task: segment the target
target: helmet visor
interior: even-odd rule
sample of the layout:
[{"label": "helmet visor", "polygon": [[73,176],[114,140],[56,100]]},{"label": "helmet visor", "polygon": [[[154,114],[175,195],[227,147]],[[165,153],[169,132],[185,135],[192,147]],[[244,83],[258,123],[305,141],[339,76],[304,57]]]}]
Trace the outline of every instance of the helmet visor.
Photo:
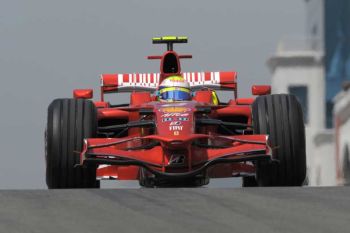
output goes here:
[{"label": "helmet visor", "polygon": [[164,90],[161,90],[159,95],[160,99],[170,101],[170,100],[177,101],[184,101],[189,100],[191,99],[191,95],[190,90],[183,88],[176,89],[174,88],[170,88],[173,90],[166,90],[169,88],[164,88]]}]

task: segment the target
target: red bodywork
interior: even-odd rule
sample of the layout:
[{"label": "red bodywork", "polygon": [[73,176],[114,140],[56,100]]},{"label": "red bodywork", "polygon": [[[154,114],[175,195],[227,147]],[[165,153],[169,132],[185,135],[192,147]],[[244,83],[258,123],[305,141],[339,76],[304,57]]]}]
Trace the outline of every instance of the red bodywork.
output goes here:
[{"label": "red bodywork", "polygon": [[[167,51],[161,56],[150,56],[149,59],[161,59],[160,73],[138,74],[101,74],[101,100],[95,102],[98,112],[98,138],[85,138],[84,149],[81,154],[81,164],[92,163],[98,163],[97,178],[128,180],[139,179],[140,169],[145,169],[148,173],[158,176],[177,178],[193,177],[199,174],[205,173],[210,177],[227,177],[249,175],[255,174],[254,161],[261,159],[271,159],[271,150],[268,144],[268,135],[253,135],[251,105],[255,98],[241,99],[237,98],[237,72],[181,72],[179,58],[191,58],[191,55],[179,55],[173,51]],[[194,93],[192,101],[174,102],[158,102],[154,93],[162,80],[167,77],[174,74],[183,76],[190,84]],[[130,104],[114,106],[105,101],[104,94],[130,91]],[[213,90],[222,90],[231,91],[233,99],[225,104],[213,105]],[[252,92],[258,95],[269,94],[270,86],[253,86]],[[83,98],[92,97],[92,92],[86,90],[75,90],[74,98]],[[230,128],[232,133],[225,131],[221,126],[222,122],[228,122],[225,127]]]}]

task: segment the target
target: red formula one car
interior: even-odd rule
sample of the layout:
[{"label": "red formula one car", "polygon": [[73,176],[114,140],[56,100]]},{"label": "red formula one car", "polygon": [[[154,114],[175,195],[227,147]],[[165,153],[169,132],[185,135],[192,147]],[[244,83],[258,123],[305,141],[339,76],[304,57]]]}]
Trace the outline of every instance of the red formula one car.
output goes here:
[{"label": "red formula one car", "polygon": [[[302,185],[306,175],[305,141],[303,117],[300,105],[294,96],[285,94],[270,95],[270,86],[252,85],[252,94],[258,98],[237,98],[237,73],[233,71],[225,72],[181,72],[180,59],[193,57],[189,55],[179,55],[173,49],[173,43],[187,43],[187,37],[153,37],[153,43],[165,43],[168,49],[162,56],[149,56],[148,59],[160,59],[160,73],[137,74],[101,74],[101,101],[91,101],[93,94],[91,89],[74,89],[74,98],[56,99],[49,106],[46,133],[46,180],[49,188],[98,188],[100,179],[138,180],[141,186],[149,187],[188,186],[199,186],[208,184],[210,178],[233,177],[243,177],[243,186],[297,186]],[[179,101],[162,101],[159,97],[159,86],[162,81],[173,76],[183,78],[191,88],[191,99]],[[130,92],[130,103],[114,105],[104,100],[104,95],[110,93],[115,94],[119,92]],[[218,100],[215,90],[232,91],[232,99],[224,104]]]}]

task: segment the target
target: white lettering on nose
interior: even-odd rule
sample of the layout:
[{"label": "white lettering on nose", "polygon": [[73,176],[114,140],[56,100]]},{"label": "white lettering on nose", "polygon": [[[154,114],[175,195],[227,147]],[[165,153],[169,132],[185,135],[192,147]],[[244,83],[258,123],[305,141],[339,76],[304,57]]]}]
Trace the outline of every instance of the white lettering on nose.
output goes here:
[{"label": "white lettering on nose", "polygon": [[173,125],[175,126],[169,126],[169,130],[172,131],[182,131],[183,127],[184,126],[177,126]]},{"label": "white lettering on nose", "polygon": [[185,117],[189,116],[189,113],[165,113],[160,116],[162,117]]}]

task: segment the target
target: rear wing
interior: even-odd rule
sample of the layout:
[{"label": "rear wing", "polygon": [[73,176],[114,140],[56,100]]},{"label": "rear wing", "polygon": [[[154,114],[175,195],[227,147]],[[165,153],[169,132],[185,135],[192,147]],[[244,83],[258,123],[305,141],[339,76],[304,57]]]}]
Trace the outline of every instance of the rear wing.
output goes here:
[{"label": "rear wing", "polygon": [[123,92],[140,91],[153,91],[157,89],[160,77],[160,73],[137,74],[101,74],[101,89],[103,93]]},{"label": "rear wing", "polygon": [[[160,78],[160,73],[149,73],[147,74],[101,74],[101,94],[117,92],[145,91],[156,91],[158,87]],[[215,90],[232,90],[236,93],[237,85],[237,72],[187,72],[181,74],[184,78],[184,79],[190,83],[191,88],[193,91],[198,90],[205,88],[209,88]]]},{"label": "rear wing", "polygon": [[236,91],[237,87],[237,73],[235,72],[189,72],[181,74],[188,83],[189,81],[191,88],[193,91],[198,90],[205,88],[209,88],[215,90],[232,90]]},{"label": "rear wing", "polygon": [[[156,91],[158,88],[160,77],[160,73],[155,73],[137,74],[101,74],[101,96],[103,99],[103,95],[107,93],[121,92],[142,91]],[[199,90],[205,88],[209,88],[215,90],[229,90],[234,91],[236,98],[237,80],[237,73],[233,71],[229,72],[186,72],[181,74],[187,82],[188,81],[193,91]]]}]

